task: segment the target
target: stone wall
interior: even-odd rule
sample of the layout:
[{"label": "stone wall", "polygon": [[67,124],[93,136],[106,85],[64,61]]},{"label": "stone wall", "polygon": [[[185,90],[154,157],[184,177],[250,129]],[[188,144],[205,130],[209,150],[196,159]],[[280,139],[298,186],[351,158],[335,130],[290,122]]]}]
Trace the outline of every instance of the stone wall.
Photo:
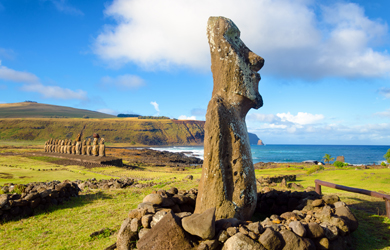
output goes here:
[{"label": "stone wall", "polygon": [[296,250],[305,249],[351,249],[350,234],[358,228],[358,222],[345,203],[340,201],[338,196],[334,195],[321,196],[314,192],[271,191],[258,193],[258,201],[255,216],[264,215],[269,216],[261,221],[241,221],[236,218],[215,220],[215,208],[209,209],[200,214],[193,214],[197,193],[196,188],[188,191],[180,191],[175,188],[168,190],[160,190],[146,196],[137,209],[131,210],[128,216],[123,222],[117,237],[116,249],[132,249],[136,247],[140,250],[145,249],[220,249],[224,250],[243,249],[262,249],[273,250],[292,249]]},{"label": "stone wall", "polygon": [[[74,182],[65,181],[61,183],[60,181],[54,181],[45,183],[38,182],[30,183],[25,185],[21,184],[14,185],[12,184],[1,187],[1,191],[5,193],[0,195],[0,220],[3,222],[19,218],[31,216],[38,209],[42,210],[54,205],[62,204],[66,201],[68,201],[70,197],[77,197],[80,190],[77,184]],[[21,194],[15,192],[17,191],[21,193]]]}]

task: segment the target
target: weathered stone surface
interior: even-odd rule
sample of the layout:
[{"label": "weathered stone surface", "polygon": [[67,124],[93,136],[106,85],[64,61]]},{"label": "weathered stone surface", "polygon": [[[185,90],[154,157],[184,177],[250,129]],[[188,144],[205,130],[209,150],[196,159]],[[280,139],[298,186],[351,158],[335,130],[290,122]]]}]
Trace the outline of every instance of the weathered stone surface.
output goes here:
[{"label": "weathered stone surface", "polygon": [[99,152],[99,156],[102,157],[106,156],[105,151],[105,147],[104,140],[105,142],[104,138],[102,138],[100,139]]},{"label": "weathered stone surface", "polygon": [[6,194],[1,194],[0,197],[0,208],[4,207],[8,202],[8,195]]},{"label": "weathered stone surface", "polygon": [[323,200],[321,199],[317,199],[313,201],[311,205],[314,207],[318,207],[322,205],[323,204]]},{"label": "weathered stone surface", "polygon": [[150,228],[150,224],[153,218],[153,215],[151,214],[146,215],[142,216],[141,221],[142,226],[145,228]]},{"label": "weathered stone surface", "polygon": [[223,231],[220,231],[217,237],[218,241],[223,242],[225,242],[229,237],[229,236],[226,230],[221,230]]},{"label": "weathered stone surface", "polygon": [[294,232],[288,230],[284,230],[280,232],[280,233],[283,238],[285,245],[283,248],[283,250],[308,250],[313,248],[313,246],[315,250],[315,247],[310,244],[309,241],[306,241],[302,238],[297,236]]},{"label": "weathered stone surface", "polygon": [[337,238],[338,236],[338,228],[334,225],[332,225],[328,223],[322,223],[321,226],[323,227],[324,231],[324,233],[325,237],[331,241]]},{"label": "weathered stone surface", "polygon": [[160,211],[159,211],[155,214],[154,215],[151,222],[151,227],[155,226],[164,216],[168,214],[168,212],[164,210]]},{"label": "weathered stone surface", "polygon": [[238,233],[228,239],[224,244],[222,250],[238,250],[236,249],[245,250],[267,250],[262,245],[257,242],[254,241],[248,237],[241,233]]},{"label": "weathered stone surface", "polygon": [[286,220],[293,219],[298,219],[298,218],[297,214],[296,214],[292,212],[286,212],[282,214],[281,213],[280,217]]},{"label": "weathered stone surface", "polygon": [[267,228],[261,236],[260,235],[259,242],[268,250],[279,250],[283,248],[283,243],[276,232],[269,228]]},{"label": "weathered stone surface", "polygon": [[289,226],[293,231],[296,234],[301,237],[305,237],[306,235],[306,230],[304,226],[303,226],[301,222],[297,221],[293,221],[291,222],[290,222]]},{"label": "weathered stone surface", "polygon": [[317,223],[312,222],[307,224],[307,237],[312,238],[316,238],[323,237],[324,235],[324,231],[322,227]]},{"label": "weathered stone surface", "polygon": [[208,105],[205,127],[204,152],[204,161],[197,199],[195,213],[201,213],[212,207],[216,207],[216,218],[236,218],[244,220],[249,220],[253,214],[256,207],[257,199],[256,182],[245,118],[248,111],[252,108],[259,108],[264,104],[258,90],[258,83],[261,77],[257,72],[263,67],[264,59],[249,50],[240,38],[240,32],[236,25],[229,19],[222,17],[209,17],[207,31],[210,48],[214,86],[211,100]]},{"label": "weathered stone surface", "polygon": [[150,228],[143,228],[138,232],[138,236],[140,240],[145,234],[151,230]]},{"label": "weathered stone surface", "polygon": [[207,241],[202,241],[199,245],[197,249],[198,250],[214,250],[218,249],[219,244],[217,240],[205,240]]},{"label": "weathered stone surface", "polygon": [[139,204],[138,204],[137,208],[140,209],[146,209],[148,213],[153,213],[154,215],[155,211],[155,208],[153,203],[149,202],[143,202]]},{"label": "weathered stone surface", "polygon": [[336,159],[336,161],[345,162],[345,157],[343,156],[337,156]]},{"label": "weathered stone surface", "polygon": [[189,242],[188,237],[185,232],[180,225],[180,219],[171,212],[170,212],[158,223],[140,239],[137,243],[137,250],[166,250],[189,249],[193,249],[193,246]]},{"label": "weathered stone surface", "polygon": [[215,208],[211,208],[200,214],[194,214],[190,216],[182,218],[182,225],[184,229],[185,230],[189,233],[200,237],[203,239],[212,239],[215,235]]},{"label": "weathered stone surface", "polygon": [[226,229],[227,233],[230,237],[236,234],[238,231],[236,227],[230,227]]},{"label": "weathered stone surface", "polygon": [[133,218],[131,221],[130,227],[131,229],[131,231],[136,232],[138,232],[139,228],[140,230],[141,224],[141,220],[137,218]]},{"label": "weathered stone surface", "polygon": [[317,242],[316,243],[316,249],[319,250],[328,250],[330,245],[330,243],[328,239],[327,238],[323,238],[321,239]]},{"label": "weathered stone surface", "polygon": [[349,231],[350,233],[354,231],[358,228],[358,222],[356,218],[349,209],[349,208],[344,206],[340,206],[335,209],[335,214],[341,218],[345,221],[345,223],[349,229]]},{"label": "weathered stone surface", "polygon": [[98,138],[94,138],[93,143],[92,150],[92,154],[93,156],[97,156],[99,155],[99,151]]},{"label": "weathered stone surface", "polygon": [[119,250],[127,250],[132,249],[135,247],[135,243],[137,239],[137,233],[132,231],[131,230],[131,220],[128,218],[123,221],[123,222],[117,236],[116,248]]},{"label": "weathered stone surface", "polygon": [[333,194],[329,195],[326,195],[322,197],[322,198],[326,204],[330,204],[331,205],[340,200],[338,196]]},{"label": "weathered stone surface", "polygon": [[261,222],[256,222],[248,224],[247,228],[251,231],[257,234],[261,234],[264,230],[260,223]]},{"label": "weathered stone surface", "polygon": [[163,198],[158,194],[150,194],[146,196],[145,196],[143,200],[143,204],[144,203],[148,202],[152,204],[158,205],[162,204],[163,200]]}]

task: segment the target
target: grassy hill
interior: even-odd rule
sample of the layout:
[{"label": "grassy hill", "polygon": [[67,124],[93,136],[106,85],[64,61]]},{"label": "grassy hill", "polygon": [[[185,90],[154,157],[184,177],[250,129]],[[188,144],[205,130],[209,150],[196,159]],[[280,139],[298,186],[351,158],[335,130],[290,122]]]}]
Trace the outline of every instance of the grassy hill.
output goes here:
[{"label": "grassy hill", "polygon": [[115,117],[115,116],[94,111],[73,108],[62,106],[53,105],[45,104],[30,102],[23,102],[19,103],[0,104],[0,118],[43,118],[60,117],[77,118],[81,118],[87,116],[90,118],[111,118]]},{"label": "grassy hill", "polygon": [[[135,145],[202,145],[204,140],[204,121],[193,121],[162,119],[139,119],[135,117],[127,118],[119,118],[114,116],[93,111],[60,106],[27,102],[22,103],[0,104],[0,140],[10,140],[45,141],[51,138],[56,139],[75,139],[78,133],[82,133],[83,138],[92,138],[93,133],[97,133],[104,138],[107,143],[117,143]],[[254,134],[249,134],[251,144],[256,144],[259,138]]]},{"label": "grassy hill", "polygon": [[0,140],[22,140],[45,141],[51,138],[58,139],[75,139],[78,133],[82,133],[82,138],[92,138],[93,133],[97,133],[109,143],[123,143],[135,145],[199,145],[203,143],[204,133],[204,121],[185,121],[165,119],[149,119],[127,118],[95,119],[69,118],[0,118]]}]

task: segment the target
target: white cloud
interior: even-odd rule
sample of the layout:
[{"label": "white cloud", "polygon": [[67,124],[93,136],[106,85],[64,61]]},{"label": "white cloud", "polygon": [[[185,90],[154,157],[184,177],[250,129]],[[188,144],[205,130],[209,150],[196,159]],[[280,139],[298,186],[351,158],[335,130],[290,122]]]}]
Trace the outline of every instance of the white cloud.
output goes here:
[{"label": "white cloud", "polygon": [[[118,24],[110,26],[105,26],[103,31],[96,39],[94,46],[95,53],[111,63],[134,63],[150,70],[168,68],[172,66],[182,66],[195,69],[208,70],[210,65],[209,49],[205,32],[208,16],[222,15],[231,18],[240,29],[243,41],[255,52],[265,58],[264,72],[283,77],[318,78],[330,76],[353,77],[379,77],[388,76],[390,71],[390,57],[387,52],[375,51],[376,41],[385,40],[388,35],[388,24],[375,20],[370,20],[364,13],[364,9],[354,3],[341,3],[329,6],[319,6],[314,1],[268,0],[258,1],[214,0],[182,1],[178,0],[116,0],[104,10],[106,15],[115,19]],[[319,9],[317,14],[313,9]]]},{"label": "white cloud", "polygon": [[33,74],[28,72],[17,71],[6,67],[5,66],[0,66],[0,79],[8,81],[18,82],[27,83],[37,83],[39,82],[39,78]]},{"label": "white cloud", "polygon": [[136,89],[145,85],[145,81],[141,78],[140,77],[135,75],[126,74],[124,75],[118,76],[114,78],[108,76],[102,77],[101,82],[106,86],[115,86],[119,88],[126,89]]},{"label": "white cloud", "polygon": [[273,114],[264,114],[256,113],[252,113],[248,115],[248,119],[251,120],[255,120],[261,122],[265,122],[270,123],[279,122],[280,120],[280,118]]},{"label": "white cloud", "polygon": [[[387,111],[378,112],[374,113],[375,116],[390,117],[390,109],[385,110]],[[390,96],[390,93],[389,94]]]},{"label": "white cloud", "polygon": [[348,126],[340,124],[328,124],[306,125],[296,126],[298,125],[278,125],[265,123],[258,126],[249,126],[248,131],[255,133],[266,143],[270,144],[275,143],[309,144],[352,144],[356,145],[360,144],[371,145],[369,144],[378,145],[382,144],[387,145],[390,139],[390,135],[388,132],[390,128],[390,123],[360,125]]},{"label": "white cloud", "polygon": [[157,112],[157,114],[158,116],[160,112],[159,108],[159,104],[156,102],[153,101],[149,103],[154,107],[154,108]]},{"label": "white cloud", "polygon": [[67,14],[78,15],[84,15],[84,13],[80,10],[74,7],[70,6],[67,2],[67,0],[51,0],[55,7],[58,11],[63,12]]},{"label": "white cloud", "polygon": [[76,99],[83,100],[87,99],[87,94],[85,91],[81,90],[74,91],[66,88],[64,88],[57,86],[46,86],[40,83],[36,83],[34,84],[30,84],[22,86],[21,90],[31,92],[36,92],[41,94],[43,98],[65,99]]},{"label": "white cloud", "polygon": [[277,113],[276,115],[272,114],[268,114],[252,113],[248,115],[248,120],[266,123],[275,124],[294,124],[297,126],[310,124],[314,124],[324,119],[324,115],[320,114],[312,114],[305,112],[298,112],[297,115],[294,115],[289,112],[285,113]]},{"label": "white cloud", "polygon": [[26,83],[20,89],[24,91],[40,93],[43,98],[68,99],[72,99],[87,100],[87,94],[84,90],[79,90],[75,91],[57,86],[48,86],[42,84],[37,76],[31,73],[27,72],[17,71],[6,67],[1,65],[1,60],[0,63],[0,79],[7,81],[11,81],[21,83]]},{"label": "white cloud", "polygon": [[[16,56],[14,51],[12,49],[8,49],[0,48],[0,57],[4,58],[11,59],[11,60],[15,58],[15,56]],[[1,7],[0,9],[1,11]]]},{"label": "white cloud", "polygon": [[178,117],[178,120],[196,120],[196,116],[191,116],[187,117],[186,115],[182,115]]},{"label": "white cloud", "polygon": [[383,95],[385,98],[389,99],[390,97],[390,88],[382,88],[378,90],[379,94]]},{"label": "white cloud", "polygon": [[303,125],[316,123],[324,119],[324,116],[321,114],[312,114],[304,112],[298,112],[296,116],[292,115],[289,111],[288,113],[278,113],[276,116],[280,118],[282,122],[286,122],[287,121],[296,124]]},{"label": "white cloud", "polygon": [[116,111],[108,108],[101,108],[103,109],[98,109],[97,112],[99,112],[107,114],[116,115],[114,116],[118,115],[119,112]]}]

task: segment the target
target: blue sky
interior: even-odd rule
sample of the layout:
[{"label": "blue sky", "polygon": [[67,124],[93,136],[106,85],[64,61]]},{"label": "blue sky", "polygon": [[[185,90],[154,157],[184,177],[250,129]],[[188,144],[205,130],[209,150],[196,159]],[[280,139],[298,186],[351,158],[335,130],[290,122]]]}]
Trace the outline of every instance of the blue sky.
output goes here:
[{"label": "blue sky", "polygon": [[174,118],[204,120],[213,82],[210,70],[210,57],[206,34],[206,24],[209,16],[224,16],[232,19],[241,31],[241,38],[250,49],[265,59],[265,65],[260,71],[262,79],[258,85],[265,105],[258,110],[251,110],[246,118],[248,130],[257,134],[267,144],[346,144],[390,145],[390,46],[389,19],[390,1],[384,0],[371,1],[257,0],[201,0],[195,1],[173,0],[117,0],[113,1],[39,0],[0,0],[0,103],[11,103],[29,100],[50,104],[82,108],[114,114],[123,113],[134,113],[144,115],[162,115]]}]

